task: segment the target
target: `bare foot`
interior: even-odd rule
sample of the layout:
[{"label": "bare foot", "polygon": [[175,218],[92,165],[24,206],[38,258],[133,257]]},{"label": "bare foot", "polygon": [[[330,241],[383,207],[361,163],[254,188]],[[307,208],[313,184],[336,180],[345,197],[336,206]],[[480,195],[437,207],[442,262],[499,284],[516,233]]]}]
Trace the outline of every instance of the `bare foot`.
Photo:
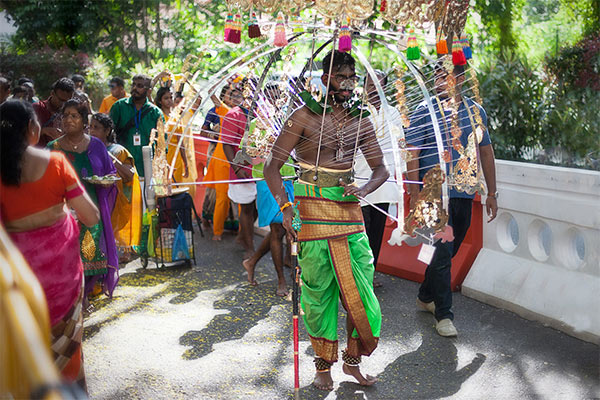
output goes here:
[{"label": "bare foot", "polygon": [[277,296],[283,297],[287,296],[288,292],[288,290],[285,282],[278,284],[278,288],[276,292]]},{"label": "bare foot", "polygon": [[362,374],[359,366],[350,366],[344,363],[342,368],[344,373],[348,375],[352,376],[357,380],[360,385],[365,386],[370,386],[377,382],[377,378],[373,377],[369,375],[366,375],[366,379]]},{"label": "bare foot", "polygon": [[215,241],[221,241],[222,239],[222,235],[213,235],[212,240]]},{"label": "bare foot", "polygon": [[329,391],[333,390],[333,379],[332,381],[330,370],[326,370],[321,372],[317,371],[313,383],[314,386],[319,389]]},{"label": "bare foot", "polygon": [[245,259],[242,263],[248,274],[248,282],[253,286],[257,286],[258,284],[254,278],[254,276],[255,264],[250,263],[250,259]]}]

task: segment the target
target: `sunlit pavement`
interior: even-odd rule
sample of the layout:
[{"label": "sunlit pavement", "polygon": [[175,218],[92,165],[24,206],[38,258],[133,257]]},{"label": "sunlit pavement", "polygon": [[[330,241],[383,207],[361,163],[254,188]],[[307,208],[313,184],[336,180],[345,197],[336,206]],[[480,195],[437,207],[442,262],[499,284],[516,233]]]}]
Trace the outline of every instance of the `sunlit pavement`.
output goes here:
[{"label": "sunlit pavement", "polygon": [[[121,280],[112,299],[102,298],[94,301],[96,310],[87,317],[84,345],[85,368],[90,397],[96,399],[282,399],[293,398],[293,373],[291,303],[275,295],[276,281],[270,258],[266,257],[257,266],[258,287],[248,286],[241,262],[242,251],[229,234],[219,243],[196,235],[197,265],[190,268],[173,266],[158,270],[152,260],[145,271],[137,260],[121,271]],[[457,339],[442,338],[435,332],[433,315],[415,311],[416,283],[377,273],[383,287],[375,289],[383,311],[383,327],[379,346],[372,356],[363,360],[363,370],[379,379],[375,386],[368,388],[359,386],[341,372],[341,363],[334,365],[331,372],[336,383],[333,392],[323,392],[311,387],[314,370],[308,338],[302,324],[300,330],[301,399],[588,399],[600,397],[599,368],[599,348],[537,323],[525,320],[512,313],[488,306],[458,294],[454,295],[455,324],[460,333]],[[340,329],[341,347],[346,343]]]}]

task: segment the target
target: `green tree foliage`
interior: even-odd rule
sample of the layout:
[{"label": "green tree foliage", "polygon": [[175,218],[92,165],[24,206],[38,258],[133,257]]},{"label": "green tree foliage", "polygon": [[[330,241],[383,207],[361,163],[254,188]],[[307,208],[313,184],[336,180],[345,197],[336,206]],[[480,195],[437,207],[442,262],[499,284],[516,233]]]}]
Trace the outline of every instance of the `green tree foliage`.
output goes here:
[{"label": "green tree foliage", "polygon": [[66,1],[28,0],[0,0],[0,4],[17,26],[13,51],[19,55],[34,49],[48,48],[56,50],[67,48],[73,51],[94,54],[102,54],[113,74],[124,74],[139,63],[149,68],[153,60],[162,59],[167,65],[180,64],[187,54],[196,54],[210,48],[214,57],[206,66],[212,70],[251,46],[238,46],[234,51],[221,40],[214,40],[222,36],[226,5],[224,1],[217,1],[198,3],[192,0],[88,0]]},{"label": "green tree foliage", "polygon": [[541,137],[541,121],[540,117],[543,104],[542,100],[544,85],[537,75],[535,70],[530,67],[527,62],[510,53],[501,59],[490,58],[481,67],[479,77],[484,103],[484,107],[488,116],[488,126],[493,135],[495,149],[498,157],[508,159],[523,159],[522,150],[540,145]]},{"label": "green tree foliage", "polygon": [[599,169],[600,149],[600,117],[597,111],[600,107],[600,58],[598,49],[600,45],[600,13],[599,0],[476,0],[474,14],[470,23],[471,31],[477,40],[474,44],[478,61],[482,95],[489,118],[490,129],[497,153],[502,158],[548,163]]},{"label": "green tree foliage", "polygon": [[[241,45],[233,46],[222,41],[226,9],[225,1],[163,0],[80,0],[74,1],[24,0],[0,0],[0,5],[18,28],[11,45],[1,48],[0,72],[15,78],[25,75],[34,78],[42,96],[47,95],[49,86],[57,77],[69,75],[76,72],[86,75],[93,100],[101,99],[107,92],[106,82],[112,76],[130,77],[133,71],[154,74],[166,68],[178,73],[187,54],[202,56],[200,68],[203,77],[207,78],[235,58],[253,47],[260,39],[245,39]],[[86,57],[89,53],[93,66],[76,62],[79,57]],[[65,55],[52,60],[52,53]],[[67,61],[70,56],[74,62]]]},{"label": "green tree foliage", "polygon": [[513,51],[518,43],[513,29],[513,22],[520,13],[524,4],[524,0],[475,0],[475,9],[481,18],[481,21],[485,27],[487,34],[484,43],[485,47],[495,53],[503,53],[507,51]]}]

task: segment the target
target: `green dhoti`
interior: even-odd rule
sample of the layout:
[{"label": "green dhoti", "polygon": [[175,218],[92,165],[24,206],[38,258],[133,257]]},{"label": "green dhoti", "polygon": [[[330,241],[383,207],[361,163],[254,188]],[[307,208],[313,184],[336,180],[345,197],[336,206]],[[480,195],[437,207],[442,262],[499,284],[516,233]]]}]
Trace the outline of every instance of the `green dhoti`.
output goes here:
[{"label": "green dhoti", "polygon": [[365,231],[360,204],[354,196],[343,197],[343,187],[318,188],[317,186],[295,183],[295,198],[302,222],[302,228],[298,234],[299,248],[298,261],[302,270],[301,305],[304,312],[304,322],[316,355],[331,363],[338,361],[338,300],[341,296],[342,302],[355,329],[348,344],[347,352],[351,356],[370,355],[377,345],[381,327],[381,309],[372,287],[374,271],[373,257]]}]

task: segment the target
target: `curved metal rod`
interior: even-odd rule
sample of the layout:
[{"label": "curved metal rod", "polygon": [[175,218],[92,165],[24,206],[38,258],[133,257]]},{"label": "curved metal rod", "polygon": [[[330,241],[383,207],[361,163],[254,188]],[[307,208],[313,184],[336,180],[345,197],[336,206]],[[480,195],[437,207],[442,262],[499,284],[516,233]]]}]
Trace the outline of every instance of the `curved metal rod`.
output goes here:
[{"label": "curved metal rod", "polygon": [[[432,126],[434,130],[434,134],[436,139],[436,145],[438,152],[438,158],[441,170],[446,172],[446,163],[443,157],[444,148],[443,147],[443,141],[436,112],[432,102],[431,98],[421,75],[414,65],[407,60],[403,52],[400,51],[396,45],[384,42],[378,39],[374,39],[374,40],[398,55],[398,56],[407,66],[414,76],[425,99],[432,121]],[[447,178],[442,184],[442,194],[443,206],[445,210],[448,210],[449,199]]]}]

